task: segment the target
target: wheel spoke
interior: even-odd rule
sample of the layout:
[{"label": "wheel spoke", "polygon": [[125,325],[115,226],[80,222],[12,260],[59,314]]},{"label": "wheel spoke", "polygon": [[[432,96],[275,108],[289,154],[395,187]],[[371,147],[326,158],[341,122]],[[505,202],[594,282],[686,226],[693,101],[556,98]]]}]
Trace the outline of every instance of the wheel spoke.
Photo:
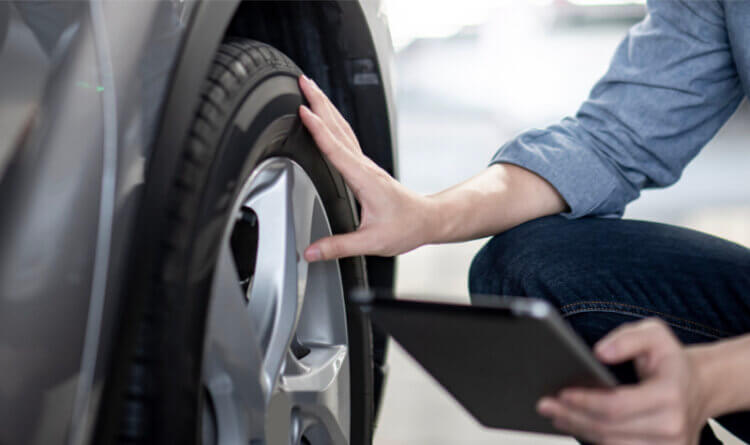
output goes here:
[{"label": "wheel spoke", "polygon": [[252,328],[244,294],[240,286],[239,277],[228,244],[224,243],[220,251],[214,275],[212,296],[210,303],[203,374],[204,383],[212,399],[217,419],[217,432],[221,443],[247,443],[250,432],[259,428],[248,423],[261,416],[264,405],[264,394],[270,390],[261,386],[260,372],[261,352],[256,340],[257,336]]},{"label": "wheel spoke", "polygon": [[296,374],[286,374],[282,376],[280,384],[283,391],[290,393],[324,393],[336,383],[347,357],[347,347],[342,345],[336,346],[322,345],[324,346],[312,346],[308,355],[298,361],[297,369],[303,372]]},{"label": "wheel spoke", "polygon": [[349,384],[349,371],[346,345],[339,346],[312,346],[310,354],[303,358],[296,368],[305,370],[299,375],[284,375],[280,381],[279,390],[288,397],[293,408],[291,424],[297,426],[291,431],[306,435],[310,439],[317,435],[313,443],[334,444],[348,444],[350,418],[348,394]]},{"label": "wheel spoke", "polygon": [[255,273],[249,299],[249,308],[259,335],[261,347],[264,353],[263,378],[267,387],[271,388],[277,379],[296,328],[303,297],[301,290],[306,286],[307,266],[298,267],[299,259],[294,213],[299,209],[294,207],[293,196],[294,180],[292,166],[283,163],[269,165],[259,173],[256,179],[257,186],[242,207],[253,210],[258,217],[258,248]]}]

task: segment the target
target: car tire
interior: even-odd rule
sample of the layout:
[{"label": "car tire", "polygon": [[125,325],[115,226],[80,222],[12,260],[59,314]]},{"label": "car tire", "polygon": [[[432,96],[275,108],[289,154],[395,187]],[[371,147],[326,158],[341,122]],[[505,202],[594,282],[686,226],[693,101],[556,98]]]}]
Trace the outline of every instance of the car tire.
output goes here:
[{"label": "car tire", "polygon": [[[354,201],[342,178],[323,157],[298,118],[298,107],[304,100],[297,86],[300,69],[281,52],[265,44],[245,39],[225,41],[219,49],[203,89],[199,106],[164,208],[168,215],[167,229],[162,233],[158,265],[149,275],[150,289],[133,333],[133,352],[128,369],[117,437],[122,443],[197,444],[205,440],[206,434],[215,434],[216,425],[206,426],[206,410],[218,415],[203,382],[205,339],[210,329],[208,323],[214,273],[221,243],[233,211],[232,206],[243,184],[268,160],[283,159],[301,169],[312,182],[324,207],[333,234],[353,231],[358,225]],[[350,382],[350,428],[348,442],[355,444],[371,444],[373,429],[373,351],[371,326],[363,315],[346,307]],[[339,261],[338,265],[344,291],[367,284],[364,259],[358,257]],[[262,89],[264,97],[260,101],[252,94]],[[315,445],[307,436],[299,442]],[[261,408],[256,414],[270,415]]]}]

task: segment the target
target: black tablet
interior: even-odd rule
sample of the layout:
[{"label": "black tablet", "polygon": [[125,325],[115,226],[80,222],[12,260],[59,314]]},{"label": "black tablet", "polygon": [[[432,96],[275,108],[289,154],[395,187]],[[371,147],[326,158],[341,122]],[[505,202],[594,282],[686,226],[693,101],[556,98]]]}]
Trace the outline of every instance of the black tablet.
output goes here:
[{"label": "black tablet", "polygon": [[536,414],[536,404],[542,396],[554,394],[565,387],[614,387],[618,382],[606,367],[597,361],[587,346],[547,302],[528,298],[488,297],[485,304],[468,306],[422,302],[394,296],[388,293],[358,290],[352,294],[350,300],[371,319],[374,326],[393,338],[466,409],[482,424],[488,427],[533,432],[559,434],[550,421]]}]

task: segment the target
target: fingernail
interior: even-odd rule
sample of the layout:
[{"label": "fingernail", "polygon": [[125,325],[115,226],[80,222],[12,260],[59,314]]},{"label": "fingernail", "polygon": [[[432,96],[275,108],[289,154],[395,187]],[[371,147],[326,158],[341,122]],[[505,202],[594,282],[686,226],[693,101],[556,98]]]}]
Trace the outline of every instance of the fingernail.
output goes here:
[{"label": "fingernail", "polygon": [[537,412],[538,412],[543,415],[548,415],[550,411],[552,406],[552,402],[548,399],[547,398],[543,398],[538,402],[537,407]]},{"label": "fingernail", "polygon": [[305,256],[308,261],[308,262],[312,262],[319,261],[322,259],[322,254],[319,248],[315,247],[311,247],[305,252]]},{"label": "fingernail", "polygon": [[301,105],[300,108],[301,113],[311,113],[311,111],[307,106],[303,105]]},{"label": "fingernail", "polygon": [[306,83],[307,82],[309,85],[313,86],[317,86],[315,82],[315,81],[303,74],[303,77]]},{"label": "fingernail", "polygon": [[614,345],[607,343],[601,343],[595,346],[595,354],[601,359],[606,360],[611,358],[614,356],[615,350]]}]

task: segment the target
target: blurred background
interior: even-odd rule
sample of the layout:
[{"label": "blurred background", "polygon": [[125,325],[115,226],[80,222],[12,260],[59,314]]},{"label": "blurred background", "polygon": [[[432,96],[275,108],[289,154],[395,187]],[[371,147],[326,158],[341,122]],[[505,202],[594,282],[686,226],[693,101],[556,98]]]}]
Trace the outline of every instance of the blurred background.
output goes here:
[{"label": "blurred background", "polygon": [[[435,193],[482,171],[496,150],[506,141],[526,128],[546,126],[574,113],[597,79],[604,73],[616,46],[630,27],[646,15],[641,1],[593,0],[385,0],[397,55],[397,102],[400,144],[399,161],[400,178],[406,186],[423,193]],[[688,168],[678,184],[665,190],[648,191],[626,211],[626,217],[676,224],[708,232],[750,246],[750,193],[747,177],[750,108],[745,102],[729,123]],[[573,444],[572,439],[486,430],[476,423],[413,361],[396,345],[392,345],[389,361],[390,372],[375,445],[428,444]],[[485,240],[462,244],[425,247],[399,258],[397,288],[401,293],[422,293],[435,300],[468,301],[467,277],[470,260]],[[726,437],[726,443],[742,443]]]}]

